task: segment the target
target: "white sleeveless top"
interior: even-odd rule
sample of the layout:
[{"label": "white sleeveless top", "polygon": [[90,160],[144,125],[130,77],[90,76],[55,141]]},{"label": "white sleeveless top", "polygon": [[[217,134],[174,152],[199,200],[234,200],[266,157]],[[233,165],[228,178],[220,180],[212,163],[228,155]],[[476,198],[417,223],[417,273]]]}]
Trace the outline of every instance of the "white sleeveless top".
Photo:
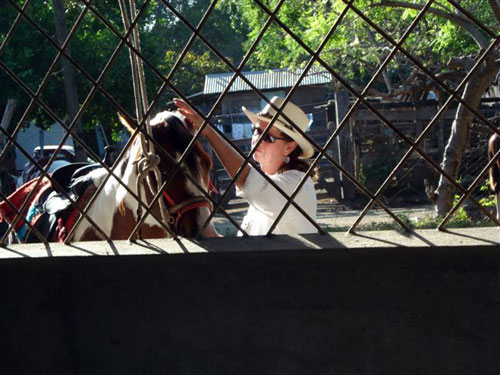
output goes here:
[{"label": "white sleeveless top", "polygon": [[[272,225],[288,200],[254,168],[250,166],[250,171],[242,189],[237,189],[237,196],[245,199],[250,206],[241,226],[249,235],[265,235]],[[301,213],[291,204],[290,204],[272,233],[279,234],[317,233],[316,227]],[[293,200],[315,221],[316,219],[317,200],[313,180],[308,176],[306,181]],[[304,177],[306,173],[296,170],[291,170],[279,173],[269,176],[287,195],[291,195]],[[237,234],[241,236],[242,232]]]}]

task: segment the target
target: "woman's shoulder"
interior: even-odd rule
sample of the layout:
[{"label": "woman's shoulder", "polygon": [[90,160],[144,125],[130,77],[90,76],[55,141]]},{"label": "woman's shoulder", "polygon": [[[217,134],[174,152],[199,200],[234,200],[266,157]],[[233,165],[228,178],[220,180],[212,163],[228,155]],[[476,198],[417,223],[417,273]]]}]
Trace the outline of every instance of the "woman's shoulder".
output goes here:
[{"label": "woman's shoulder", "polygon": [[304,177],[306,173],[302,171],[295,169],[291,169],[283,172],[282,175],[285,176],[293,178],[303,178],[303,175]]},{"label": "woman's shoulder", "polygon": [[[276,179],[293,182],[294,181],[301,181],[304,177],[306,174],[305,172],[294,169],[291,169],[278,174],[274,175]],[[309,177],[307,182],[306,183],[310,181],[312,184],[312,179]]]}]

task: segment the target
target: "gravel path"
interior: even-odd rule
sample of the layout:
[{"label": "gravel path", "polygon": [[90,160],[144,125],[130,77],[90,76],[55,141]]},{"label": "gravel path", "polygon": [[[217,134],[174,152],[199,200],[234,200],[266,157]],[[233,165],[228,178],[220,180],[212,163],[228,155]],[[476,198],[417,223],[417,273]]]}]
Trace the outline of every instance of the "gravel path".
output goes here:
[{"label": "gravel path", "polygon": [[[335,203],[331,203],[326,200],[318,202],[317,221],[321,226],[336,227],[349,227],[354,223],[362,210],[346,210],[344,206]],[[424,206],[407,208],[393,208],[392,210],[395,214],[407,216],[411,220],[418,220],[432,215],[434,206],[428,205]],[[393,219],[383,210],[378,208],[371,208],[361,222],[360,225],[385,222],[392,223]],[[246,207],[242,201],[232,201],[232,203],[226,211],[240,224],[246,211]],[[222,214],[217,214],[214,222],[219,232],[230,236],[234,231],[234,227],[226,217]]]}]

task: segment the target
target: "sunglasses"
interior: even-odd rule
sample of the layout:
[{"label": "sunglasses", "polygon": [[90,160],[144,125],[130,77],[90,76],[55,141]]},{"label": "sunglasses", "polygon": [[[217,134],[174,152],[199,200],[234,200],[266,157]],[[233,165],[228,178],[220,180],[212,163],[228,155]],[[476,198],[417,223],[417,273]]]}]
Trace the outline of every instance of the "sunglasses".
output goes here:
[{"label": "sunglasses", "polygon": [[[286,140],[287,138],[282,137],[278,137],[271,135],[268,132],[262,139],[263,142],[268,143],[274,143],[278,140]],[[253,125],[252,128],[252,134],[255,136],[259,136],[265,131],[260,128],[256,126]]]}]

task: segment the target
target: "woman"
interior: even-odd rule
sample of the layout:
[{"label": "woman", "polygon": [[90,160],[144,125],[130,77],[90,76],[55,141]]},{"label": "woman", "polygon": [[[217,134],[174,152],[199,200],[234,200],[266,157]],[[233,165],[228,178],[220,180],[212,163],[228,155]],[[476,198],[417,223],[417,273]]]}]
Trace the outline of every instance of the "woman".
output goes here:
[{"label": "woman", "polygon": [[[312,145],[289,123],[288,118],[303,131],[306,130],[309,120],[305,113],[293,103],[288,102],[280,114],[253,154],[253,158],[259,163],[261,170],[290,197],[304,176],[309,166],[303,159],[310,158],[314,152]],[[238,196],[244,198],[250,205],[241,227],[250,235],[266,235],[288,200],[252,166],[247,164],[235,181]],[[244,158],[210,126],[206,126],[202,134],[207,138],[218,157],[233,180],[236,173],[244,162]],[[317,233],[316,227],[291,204],[273,231],[276,234],[305,233]],[[242,109],[253,125],[252,147],[256,146],[258,138],[269,125],[277,111],[268,103],[260,113],[255,114],[244,107]],[[313,179],[309,176],[293,200],[313,219],[316,219],[316,196]],[[204,120],[184,101],[176,98],[175,103],[181,113],[199,130]],[[270,102],[278,109],[283,105],[283,98],[273,97]]]}]

